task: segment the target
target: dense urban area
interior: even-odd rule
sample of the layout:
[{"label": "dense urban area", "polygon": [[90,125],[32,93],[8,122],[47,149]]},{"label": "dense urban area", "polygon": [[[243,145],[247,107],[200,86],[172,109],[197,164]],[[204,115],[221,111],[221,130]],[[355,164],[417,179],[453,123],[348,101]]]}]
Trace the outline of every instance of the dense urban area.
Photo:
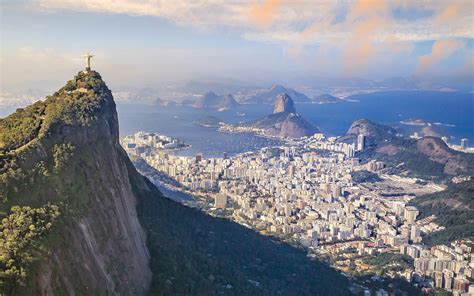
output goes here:
[{"label": "dense urban area", "polygon": [[[174,191],[183,192],[193,196],[193,201],[184,203],[201,209],[214,216],[225,217],[263,234],[277,237],[293,244],[307,248],[309,255],[323,259],[349,276],[369,276],[369,282],[376,282],[384,278],[404,278],[422,290],[443,289],[457,295],[471,295],[474,291],[474,257],[472,253],[472,240],[456,241],[448,245],[425,245],[422,241],[422,236],[445,229],[436,223],[434,215],[419,219],[418,208],[407,204],[414,197],[443,190],[443,186],[418,179],[386,174],[384,162],[372,160],[363,163],[356,156],[365,149],[365,135],[359,135],[355,144],[339,142],[337,137],[328,137],[320,133],[297,140],[287,140],[285,145],[280,147],[269,147],[228,157],[225,153],[222,158],[205,158],[199,154],[193,157],[177,156],[162,150],[149,147],[163,148],[162,140],[173,143],[179,142],[161,135],[140,132],[122,139],[121,143],[131,156],[141,158],[159,174],[145,173],[155,184]],[[382,288],[377,291],[377,295],[389,295]]]}]

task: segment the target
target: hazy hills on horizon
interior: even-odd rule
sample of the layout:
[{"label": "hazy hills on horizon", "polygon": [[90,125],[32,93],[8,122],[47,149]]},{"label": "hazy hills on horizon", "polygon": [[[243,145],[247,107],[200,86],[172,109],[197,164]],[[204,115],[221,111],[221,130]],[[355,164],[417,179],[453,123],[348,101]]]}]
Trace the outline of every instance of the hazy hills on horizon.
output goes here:
[{"label": "hazy hills on horizon", "polygon": [[[156,93],[168,101],[172,101],[182,105],[193,105],[197,101],[199,97],[211,92],[223,94],[231,94],[238,104],[265,104],[269,105],[273,104],[273,98],[280,93],[286,93],[290,95],[296,103],[335,103],[340,102],[350,95],[370,92],[387,91],[413,90],[428,91],[457,91],[464,92],[469,90],[412,78],[398,77],[394,77],[378,81],[356,77],[352,78],[327,78],[322,77],[304,82],[294,83],[289,82],[282,84],[276,83],[268,87],[257,86],[240,81],[231,80],[223,82],[217,81],[191,81],[180,86],[175,86],[170,94],[170,89],[156,89]],[[147,88],[146,96],[140,95],[146,102],[149,92]]]},{"label": "hazy hills on horizon", "polygon": [[[260,97],[255,97],[258,93],[261,98],[265,98],[265,92],[269,92],[274,88],[291,95],[298,102],[311,101],[323,103],[328,102],[317,97],[327,94],[338,97],[345,96],[349,93],[355,94],[367,91],[414,90],[473,92],[473,85],[458,86],[447,83],[432,82],[411,77],[395,77],[379,80],[374,80],[356,77],[340,78],[317,76],[319,77],[304,77],[293,81],[289,80],[282,82],[276,81],[272,84],[261,82],[247,82],[243,80],[224,78],[194,80],[183,82],[147,84],[146,86],[130,86],[124,85],[114,88],[113,94],[117,103],[129,103],[156,104],[158,99],[162,100],[159,104],[167,105],[183,104],[188,105],[195,102],[197,96],[202,95],[210,91],[222,94],[232,94],[238,103],[248,102],[253,103]],[[9,92],[3,91],[0,95],[5,99],[0,101],[0,108],[13,107],[23,107],[47,95],[52,91],[43,85],[22,91],[17,90]],[[301,95],[295,95],[295,91]],[[329,102],[337,102],[336,99]]]}]

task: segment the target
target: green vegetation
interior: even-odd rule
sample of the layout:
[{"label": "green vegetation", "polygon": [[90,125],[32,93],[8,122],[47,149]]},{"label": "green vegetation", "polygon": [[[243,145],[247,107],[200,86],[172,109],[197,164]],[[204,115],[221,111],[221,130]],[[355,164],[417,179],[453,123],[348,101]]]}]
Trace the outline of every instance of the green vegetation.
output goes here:
[{"label": "green vegetation", "polygon": [[474,155],[458,152],[451,149],[439,138],[431,137],[426,137],[419,140],[404,138],[398,135],[397,131],[391,127],[375,123],[365,119],[361,119],[354,122],[346,135],[338,140],[347,143],[354,143],[358,134],[362,131],[366,136],[366,149],[361,152],[357,152],[356,156],[364,162],[372,159],[376,159],[385,162],[387,166],[386,172],[390,174],[400,174],[412,177],[440,182],[447,182],[455,174],[474,175]]},{"label": "green vegetation", "polygon": [[54,167],[54,171],[57,172],[61,171],[67,164],[69,159],[72,157],[74,149],[73,145],[69,143],[66,143],[62,144],[58,144],[53,147],[53,155]]},{"label": "green vegetation", "polygon": [[357,183],[358,183],[371,182],[369,183],[377,182],[381,180],[379,176],[375,173],[366,170],[362,170],[360,171],[355,171],[351,173],[352,180]]},{"label": "green vegetation", "polygon": [[[110,92],[96,72],[85,74],[81,72],[63,88],[48,98],[23,109],[19,109],[9,116],[0,120],[0,218],[3,222],[0,226],[0,294],[18,294],[20,290],[32,284],[30,277],[34,274],[35,262],[47,255],[48,245],[52,243],[51,230],[59,223],[55,223],[60,212],[64,214],[65,222],[84,211],[90,189],[85,188],[85,175],[77,171],[71,163],[80,162],[84,168],[96,163],[91,157],[90,146],[76,151],[76,146],[65,139],[73,130],[85,126],[90,127],[106,112],[108,106],[114,106]],[[70,139],[80,140],[81,135],[75,135]],[[97,141],[95,145],[100,146],[102,141]]]},{"label": "green vegetation", "polygon": [[0,119],[0,150],[11,150],[24,145],[38,136],[42,123],[46,107],[45,102],[39,102],[24,109],[17,109],[17,111],[11,115],[3,119]]},{"label": "green vegetation", "polygon": [[[411,139],[404,139],[392,136],[387,146],[385,146],[386,142],[379,142],[372,140],[373,145],[361,153],[359,152],[357,156],[364,160],[376,159],[385,162],[388,168],[385,170],[390,174],[407,174],[412,177],[437,180],[437,181],[442,180],[447,176],[444,172],[444,164],[434,161],[417,149],[416,141]],[[380,152],[379,148],[383,146],[387,147],[391,146],[396,153],[392,154],[384,153]]]},{"label": "green vegetation", "polygon": [[25,281],[27,277],[27,267],[33,262],[34,258],[32,250],[39,247],[35,240],[47,232],[52,226],[55,220],[60,214],[58,206],[49,204],[40,208],[33,208],[26,206],[21,207],[17,206],[12,207],[9,214],[1,220],[0,229],[0,289],[1,293],[10,294],[13,289],[19,285],[26,285]]},{"label": "green vegetation", "polygon": [[407,255],[403,255],[398,253],[385,252],[383,253],[379,253],[373,256],[365,257],[362,260],[363,263],[373,266],[372,269],[375,274],[379,275],[384,276],[389,273],[402,271],[413,266],[413,259]]},{"label": "green vegetation", "polygon": [[89,125],[102,112],[107,108],[100,108],[105,106],[109,103],[106,99],[110,93],[97,72],[91,72],[87,74],[80,72],[74,79],[69,81],[66,85],[52,96],[47,97],[45,101],[40,101],[24,109],[19,109],[14,113],[6,118],[0,119],[0,156],[5,154],[10,151],[17,149],[34,141],[37,141],[52,131],[56,124],[60,126],[65,125]]},{"label": "green vegetation", "polygon": [[435,222],[447,228],[424,237],[423,241],[429,245],[444,244],[454,240],[465,238],[474,238],[474,180],[456,184],[450,183],[444,191],[434,193],[421,196],[411,201],[410,204],[416,206],[420,211],[420,218],[427,217],[433,215],[437,217]]},{"label": "green vegetation", "polygon": [[394,174],[399,174],[407,171],[410,176],[426,179],[442,180],[445,177],[443,164],[432,160],[426,155],[420,152],[414,147],[412,145],[401,148],[397,154],[390,156],[385,154],[377,153],[376,158],[387,163],[392,168],[388,170]]}]

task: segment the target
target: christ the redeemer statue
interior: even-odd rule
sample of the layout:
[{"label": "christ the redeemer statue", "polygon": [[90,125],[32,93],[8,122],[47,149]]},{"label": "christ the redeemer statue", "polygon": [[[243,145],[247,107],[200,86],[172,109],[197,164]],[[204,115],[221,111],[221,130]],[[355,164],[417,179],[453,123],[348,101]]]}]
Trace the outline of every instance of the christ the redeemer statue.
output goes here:
[{"label": "christ the redeemer statue", "polygon": [[85,55],[83,55],[84,60],[85,58],[86,66],[86,71],[90,71],[91,67],[90,69],[90,61],[92,57],[93,57],[95,56],[88,53]]}]

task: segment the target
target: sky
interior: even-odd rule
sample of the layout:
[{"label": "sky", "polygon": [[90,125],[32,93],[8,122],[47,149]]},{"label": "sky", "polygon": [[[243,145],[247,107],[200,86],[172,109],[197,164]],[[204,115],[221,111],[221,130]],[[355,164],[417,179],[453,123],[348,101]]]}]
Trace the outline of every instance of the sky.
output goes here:
[{"label": "sky", "polygon": [[300,77],[357,77],[379,80],[397,76],[472,84],[474,72],[474,0],[449,1],[445,0],[356,0],[352,1],[322,0],[266,0],[262,1],[226,0],[81,0],[1,0],[1,23],[0,88],[2,93],[23,91],[29,89],[56,89],[84,67],[83,54],[89,52],[95,55],[91,63],[113,87],[142,87],[156,84],[181,83],[192,80],[234,79],[248,83],[259,84],[290,81],[294,84]]}]

